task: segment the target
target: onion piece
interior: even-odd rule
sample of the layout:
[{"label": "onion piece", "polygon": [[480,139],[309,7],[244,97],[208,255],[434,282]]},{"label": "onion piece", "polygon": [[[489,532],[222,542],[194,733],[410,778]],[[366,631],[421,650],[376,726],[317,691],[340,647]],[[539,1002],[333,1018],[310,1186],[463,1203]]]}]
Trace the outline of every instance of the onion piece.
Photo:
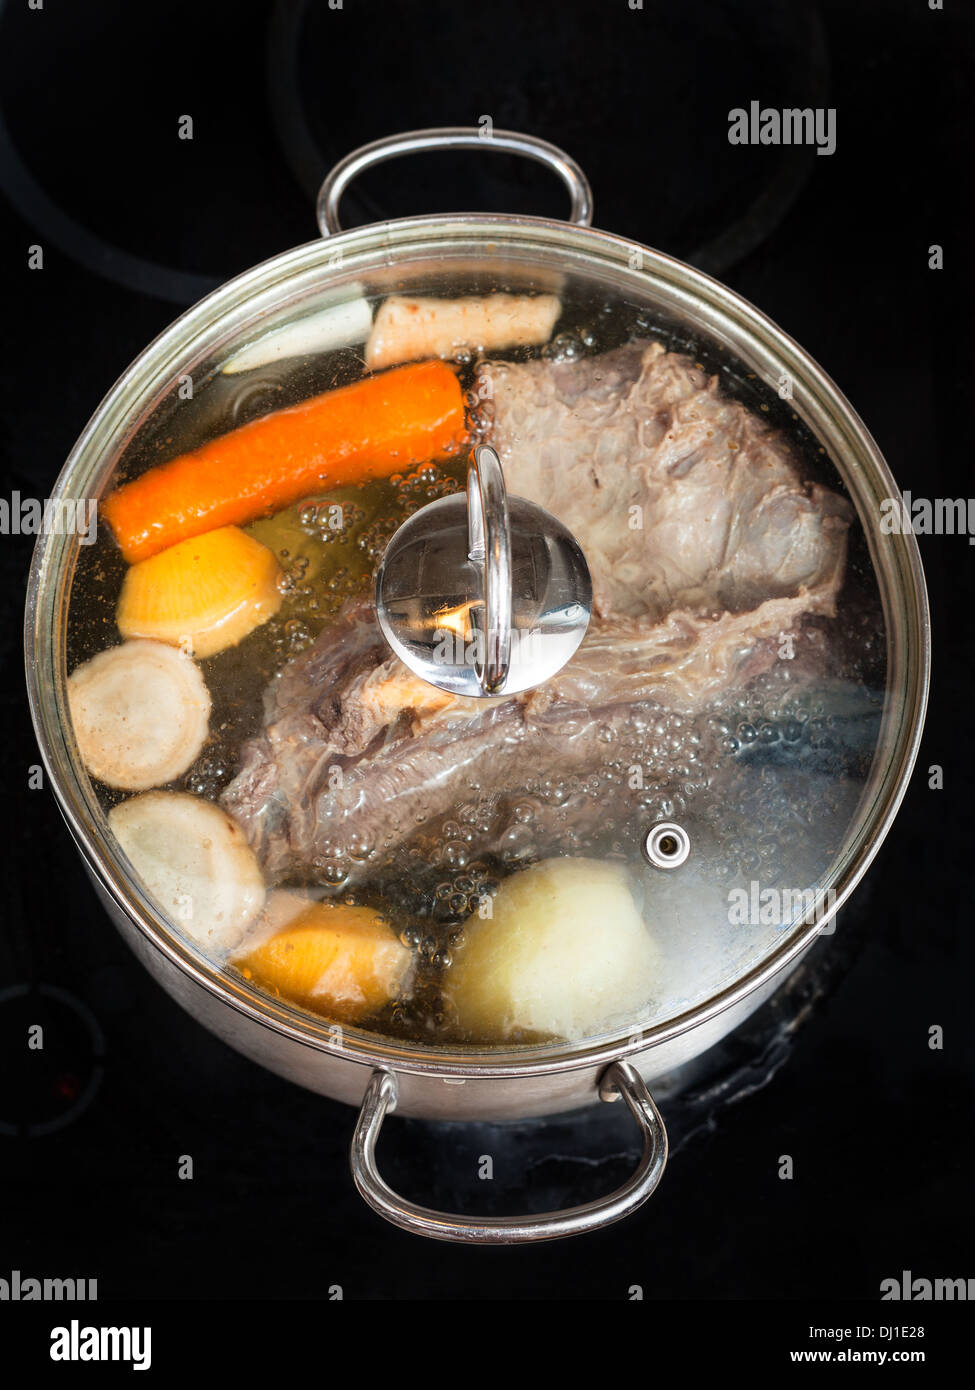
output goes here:
[{"label": "onion piece", "polygon": [[372,323],[372,311],[366,299],[360,297],[312,313],[264,334],[235,352],[221,367],[222,375],[233,375],[297,356],[308,355],[360,344],[368,338]]},{"label": "onion piece", "polygon": [[638,909],[627,870],[618,864],[581,858],[560,858],[540,862],[503,881],[487,918],[473,917],[463,926],[464,938],[448,971],[445,991],[460,1026],[477,1042],[556,1038],[592,1037],[621,1022],[629,1023],[646,1011],[658,979],[661,954]]}]

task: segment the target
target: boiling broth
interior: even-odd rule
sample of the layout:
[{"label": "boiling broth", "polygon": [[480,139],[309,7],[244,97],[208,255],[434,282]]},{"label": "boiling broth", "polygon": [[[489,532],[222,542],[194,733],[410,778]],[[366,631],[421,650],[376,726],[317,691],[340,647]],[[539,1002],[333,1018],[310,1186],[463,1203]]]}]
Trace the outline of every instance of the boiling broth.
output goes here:
[{"label": "boiling broth", "polygon": [[[818,890],[842,851],[872,762],[883,708],[886,656],[883,616],[862,531],[854,522],[839,605],[842,621],[808,617],[794,637],[790,656],[691,714],[649,700],[635,707],[625,728],[607,723],[600,760],[586,772],[485,783],[475,776],[464,796],[401,843],[359,846],[359,853],[287,875],[273,884],[380,911],[413,955],[409,988],[386,1005],[357,1019],[358,1026],[417,1043],[458,1045],[472,1040],[452,1015],[444,990],[469,924],[511,875],[537,860],[532,827],[538,816],[563,827],[558,853],[625,865],[660,952],[660,975],[640,1017],[623,1021],[641,1027],[701,1001],[765,954],[794,923],[771,910],[763,921],[761,893]],[[242,747],[264,727],[267,691],[285,664],[311,648],[351,601],[371,594],[383,550],[399,524],[427,502],[465,488],[466,451],[395,476],[316,494],[244,528],[277,556],[282,572],[280,610],[239,644],[199,663],[212,701],[209,738],[200,755],[172,788],[216,802],[238,772]],[[838,472],[789,404],[715,345],[690,337],[681,326],[578,285],[563,294],[557,334],[541,348],[491,354],[493,360],[571,362],[599,356],[636,338],[652,338],[718,375],[723,391],[786,431],[806,477],[843,493]],[[216,369],[174,416],[171,406],[147,423],[119,471],[123,478],[235,425],[357,378],[363,371],[359,354],[344,350],[281,365],[269,377],[224,378]],[[69,671],[118,641],[115,612],[126,568],[108,526],[101,524],[96,544],[80,552],[67,622]],[[690,836],[693,855],[679,874],[662,873],[648,864],[642,850],[647,828],[662,820],[681,822]],[[491,422],[476,392],[477,361],[466,352],[456,360],[474,439],[490,434]],[[125,800],[125,793],[94,784],[105,811]],[[544,1036],[516,1027],[504,1039],[509,1044],[544,1042]],[[729,905],[747,900],[748,921],[732,921]],[[497,848],[486,856],[475,849],[485,836]],[[756,922],[752,884],[761,883]]]}]

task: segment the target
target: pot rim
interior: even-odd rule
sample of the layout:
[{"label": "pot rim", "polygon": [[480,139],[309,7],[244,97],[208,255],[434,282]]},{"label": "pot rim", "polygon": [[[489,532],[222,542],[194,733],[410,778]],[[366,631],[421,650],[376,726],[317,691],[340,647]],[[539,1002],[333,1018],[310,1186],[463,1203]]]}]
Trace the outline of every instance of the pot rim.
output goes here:
[{"label": "pot rim", "polygon": [[[930,617],[918,546],[913,532],[889,534],[881,573],[874,534],[858,508],[884,602],[888,642],[887,690],[878,747],[855,819],[859,831],[834,884],[836,897],[827,916],[790,934],[763,958],[709,997],[659,1024],[619,1030],[603,1039],[525,1047],[427,1048],[334,1024],[276,1000],[230,974],[177,936],[122,867],[121,856],[108,847],[64,720],[50,718],[64,710],[63,626],[77,545],[65,565],[64,536],[38,535],[29,572],[25,613],[25,658],[29,704],[42,759],[64,819],[88,868],[148,941],[203,989],[255,1022],[319,1052],[375,1067],[460,1080],[561,1072],[599,1065],[647,1050],[714,1018],[752,993],[795,961],[842,907],[872,862],[899,809],[919,749],[930,677]],[[177,318],[138,355],[103,398],[68,456],[50,496],[60,499],[88,463],[87,483],[110,445],[112,462],[154,406],[153,389],[173,377],[171,364],[205,342],[209,351],[286,300],[285,287],[298,294],[302,279],[337,262],[345,272],[368,257],[399,250],[408,265],[410,252],[425,253],[452,233],[514,260],[516,247],[535,258],[560,252],[621,276],[666,286],[671,302],[707,316],[709,328],[741,357],[744,337],[753,355],[786,364],[805,394],[794,407],[821,441],[824,432],[861,466],[842,477],[855,501],[901,496],[880,450],[848,400],[818,364],[768,317],[719,281],[659,251],[609,232],[539,217],[455,213],[385,221],[303,244],[270,258],[220,286]],[[892,624],[888,606],[894,596],[904,600],[898,624]],[[53,626],[61,637],[57,650],[50,639]],[[890,750],[878,773],[879,749]],[[884,735],[896,714],[897,727]]]}]

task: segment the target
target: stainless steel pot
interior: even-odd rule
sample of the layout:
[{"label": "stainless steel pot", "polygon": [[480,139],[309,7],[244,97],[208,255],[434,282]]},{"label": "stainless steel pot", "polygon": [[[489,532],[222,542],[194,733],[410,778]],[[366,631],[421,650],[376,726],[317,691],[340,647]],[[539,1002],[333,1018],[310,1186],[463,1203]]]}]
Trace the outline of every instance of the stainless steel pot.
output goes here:
[{"label": "stainless steel pot", "polygon": [[[794,410],[841,471],[866,536],[887,627],[887,687],[879,743],[854,817],[832,871],[829,915],[783,936],[774,949],[704,1000],[652,1026],[589,1042],[515,1049],[418,1047],[331,1025],[266,994],[207,960],[172,928],[130,876],[79,760],[66,712],[65,620],[78,549],[77,537],[54,533],[38,538],[26,598],[26,658],[29,695],[39,746],[60,807],[103,905],[143,964],[183,1007],[237,1050],[291,1081],[362,1108],[352,1144],[352,1173],[365,1200],[387,1220],[435,1238],[482,1243],[531,1241],[588,1231],[628,1214],[654,1190],[666,1161],[666,1132],[646,1085],[714,1045],[769,997],[854,889],[891,825],[916,757],[925,708],[929,659],[929,623],[919,554],[913,535],[880,533],[881,503],[897,489],[876,445],[844,396],[802,349],[748,303],[715,281],[653,249],[592,229],[588,182],[568,155],[541,141],[500,131],[485,139],[478,130],[433,130],[377,142],[350,155],[327,177],[318,202],[322,239],[286,252],[228,283],[185,313],[131,365],[102,402],[72,452],[51,495],[59,500],[99,497],[121,453],[188,374],[199,377],[233,345],[284,319],[300,305],[327,303],[355,281],[378,295],[399,288],[433,262],[466,277],[524,276],[534,289],[556,286],[566,274],[594,275],[727,347],[748,371],[771,383],[786,375],[794,385]],[[374,1146],[385,1114],[433,1118],[501,1120],[565,1111],[622,1096],[643,1133],[643,1154],[636,1172],[618,1193],[583,1207],[523,1219],[477,1220],[420,1209],[391,1192],[377,1171]],[[448,145],[519,153],[547,164],[564,180],[571,194],[571,222],[474,214],[404,219],[341,232],[338,203],[349,180],[369,165],[399,155]]]}]

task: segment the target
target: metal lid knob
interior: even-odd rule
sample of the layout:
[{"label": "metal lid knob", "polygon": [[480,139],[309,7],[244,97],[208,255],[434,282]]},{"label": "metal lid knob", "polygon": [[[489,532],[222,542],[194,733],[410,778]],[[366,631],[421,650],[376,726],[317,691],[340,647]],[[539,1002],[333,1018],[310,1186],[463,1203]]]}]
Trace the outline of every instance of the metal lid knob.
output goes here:
[{"label": "metal lid knob", "polygon": [[555,674],[574,655],[586,632],[591,612],[593,586],[583,553],[569,531],[550,513],[523,498],[508,498],[498,454],[488,445],[476,448],[468,465],[467,492],[436,500],[416,512],[392,536],[377,574],[376,600],[379,625],[393,650],[413,672],[432,685],[465,697],[506,695],[532,688]]}]

